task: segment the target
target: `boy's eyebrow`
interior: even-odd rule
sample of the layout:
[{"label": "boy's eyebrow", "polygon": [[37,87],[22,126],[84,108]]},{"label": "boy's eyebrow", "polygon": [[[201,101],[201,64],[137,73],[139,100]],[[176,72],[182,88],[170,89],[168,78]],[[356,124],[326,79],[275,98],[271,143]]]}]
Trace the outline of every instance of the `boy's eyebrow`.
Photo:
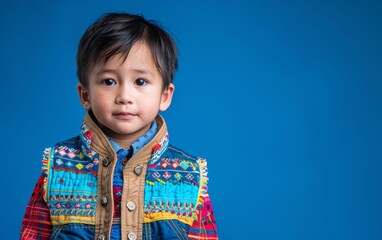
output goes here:
[{"label": "boy's eyebrow", "polygon": [[[111,69],[103,69],[99,70],[96,74],[96,75],[100,75],[106,73],[111,73],[116,74],[117,72],[117,70]],[[133,69],[133,71],[134,71],[141,74],[148,74],[153,76],[154,75],[151,71],[143,69]]]},{"label": "boy's eyebrow", "polygon": [[111,69],[102,69],[98,71],[97,70],[96,75],[100,75],[106,73],[114,73],[114,74],[118,71]]},{"label": "boy's eyebrow", "polygon": [[139,73],[144,74],[154,75],[151,71],[143,69],[134,69],[134,71]]}]

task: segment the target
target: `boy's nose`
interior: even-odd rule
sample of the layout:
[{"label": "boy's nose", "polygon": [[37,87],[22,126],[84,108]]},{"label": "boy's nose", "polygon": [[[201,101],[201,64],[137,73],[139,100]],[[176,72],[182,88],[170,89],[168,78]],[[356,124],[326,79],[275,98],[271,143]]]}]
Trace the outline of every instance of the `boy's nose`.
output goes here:
[{"label": "boy's nose", "polygon": [[119,104],[128,104],[132,103],[132,100],[130,92],[129,93],[128,89],[124,88],[119,91],[117,96],[116,97],[116,103]]}]

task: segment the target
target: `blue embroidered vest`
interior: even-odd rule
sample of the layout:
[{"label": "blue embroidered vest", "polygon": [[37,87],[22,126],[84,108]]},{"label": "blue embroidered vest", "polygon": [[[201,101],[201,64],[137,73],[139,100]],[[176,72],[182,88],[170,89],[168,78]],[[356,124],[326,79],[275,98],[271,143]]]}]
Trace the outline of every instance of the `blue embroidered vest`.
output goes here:
[{"label": "blue embroidered vest", "polygon": [[[162,117],[158,115],[156,119],[158,123],[158,133],[148,144],[126,163],[123,174],[124,178],[121,206],[121,222],[116,224],[121,224],[121,239],[187,239],[187,231],[197,217],[201,202],[200,198],[206,190],[207,181],[205,160],[187,154],[169,144],[166,125]],[[106,138],[88,114],[84,119],[79,136],[56,144],[54,148],[46,149],[43,161],[43,171],[45,175],[44,187],[45,191],[44,198],[50,210],[50,216],[53,227],[52,239],[109,239],[113,212],[112,178],[116,159],[116,155]]]}]

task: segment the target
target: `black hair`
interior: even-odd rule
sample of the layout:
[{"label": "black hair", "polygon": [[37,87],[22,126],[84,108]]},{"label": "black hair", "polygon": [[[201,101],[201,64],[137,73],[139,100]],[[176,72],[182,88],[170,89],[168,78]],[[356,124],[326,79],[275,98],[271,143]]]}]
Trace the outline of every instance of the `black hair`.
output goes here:
[{"label": "black hair", "polygon": [[101,61],[105,63],[112,57],[120,53],[124,54],[125,58],[134,44],[140,41],[144,41],[149,47],[155,64],[163,79],[163,89],[166,89],[173,80],[175,72],[178,66],[178,55],[175,43],[171,36],[155,21],[147,20],[142,16],[125,13],[107,13],[101,17],[88,28],[82,37],[79,43],[77,55],[77,75],[81,84],[88,88],[88,73],[91,68]]}]

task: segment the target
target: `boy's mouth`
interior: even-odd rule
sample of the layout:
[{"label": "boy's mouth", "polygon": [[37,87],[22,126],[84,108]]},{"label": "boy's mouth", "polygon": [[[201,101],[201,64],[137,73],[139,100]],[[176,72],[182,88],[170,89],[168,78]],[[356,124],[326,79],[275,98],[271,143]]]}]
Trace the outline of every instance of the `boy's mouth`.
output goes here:
[{"label": "boy's mouth", "polygon": [[122,120],[129,120],[135,117],[136,116],[138,115],[136,114],[135,114],[128,112],[116,112],[118,113],[113,113],[113,117],[114,115],[117,119]]}]

